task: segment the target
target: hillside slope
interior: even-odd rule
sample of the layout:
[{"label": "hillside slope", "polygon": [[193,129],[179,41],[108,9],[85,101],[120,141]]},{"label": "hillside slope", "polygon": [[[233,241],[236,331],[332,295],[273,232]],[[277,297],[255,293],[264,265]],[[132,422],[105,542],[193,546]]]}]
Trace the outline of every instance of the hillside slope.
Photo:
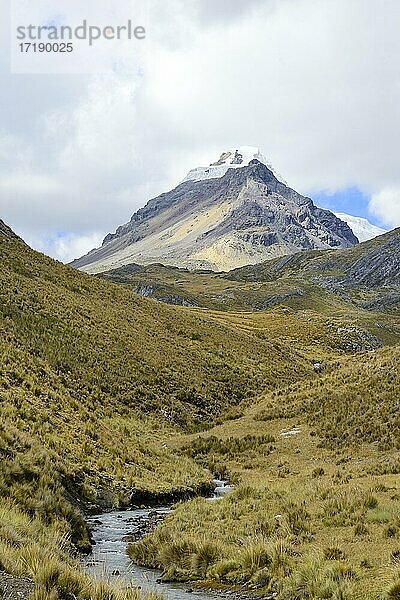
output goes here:
[{"label": "hillside slope", "polygon": [[0,235],[15,239],[20,239],[10,227],[0,219]]},{"label": "hillside slope", "polygon": [[166,579],[206,580],[212,585],[239,585],[278,600],[336,599],[351,600],[395,600],[400,583],[398,568],[400,495],[399,414],[400,373],[398,369],[400,350],[396,347],[355,356],[333,363],[314,380],[300,383],[268,394],[241,418],[196,436],[182,436],[171,443],[200,464],[214,469],[235,484],[234,492],[212,505],[199,498],[183,505],[149,537],[128,549],[134,562],[161,567]]},{"label": "hillside slope", "polygon": [[[235,471],[234,465],[221,457],[198,457],[195,451],[176,452],[178,439],[192,442],[196,432],[217,422],[234,436],[240,436],[256,395],[267,394],[260,411],[289,406],[294,417],[283,417],[283,422],[294,426],[294,418],[304,419],[305,427],[311,427],[314,412],[323,410],[318,401],[314,407],[303,394],[313,389],[312,399],[323,398],[328,410],[321,414],[322,431],[329,430],[329,406],[336,379],[330,384],[329,374],[343,367],[335,362],[338,358],[352,368],[351,354],[397,340],[394,317],[385,314],[379,321],[339,300],[328,306],[293,310],[284,307],[258,313],[208,310],[170,306],[132,294],[129,289],[80,272],[31,250],[20,240],[0,234],[0,482],[0,567],[15,575],[30,574],[38,587],[38,598],[55,598],[55,589],[61,597],[102,598],[94,583],[82,574],[73,558],[76,549],[89,551],[90,541],[83,517],[85,510],[102,509],[141,501],[180,498],[207,491],[210,486],[210,476],[204,469],[205,465],[216,472]],[[270,454],[267,429],[262,443],[249,454],[249,440],[239,443],[238,477],[243,477],[261,466],[269,476],[274,471],[264,462]],[[346,406],[339,427],[356,432],[369,429],[365,421],[348,419]],[[251,435],[259,436],[265,420],[253,420]],[[279,457],[273,466],[280,481],[286,470]],[[266,509],[248,491],[255,514]],[[320,444],[337,447],[337,443],[321,433]],[[381,385],[385,398],[387,412],[392,391]],[[207,502],[209,514],[216,523],[219,517]],[[219,428],[200,435],[205,438],[221,433]],[[113,591],[107,597],[113,600],[126,599]],[[397,384],[392,364],[386,373]],[[238,282],[218,277],[222,283],[237,286]],[[279,415],[273,415],[277,420],[271,435],[280,427]],[[369,369],[360,369],[368,385]],[[377,363],[375,383],[383,364]],[[384,440],[392,449],[392,437]],[[382,339],[373,337],[382,329]],[[240,508],[246,517],[248,506]],[[395,433],[394,422],[387,421]],[[364,406],[363,396],[357,406]]]},{"label": "hillside slope", "polygon": [[[141,428],[144,437],[157,428],[162,430],[172,426],[190,426],[207,423],[254,394],[256,390],[269,389],[311,374],[312,363],[276,340],[272,341],[250,329],[244,330],[228,322],[219,322],[203,314],[159,304],[134,296],[127,290],[81,273],[34,252],[21,242],[0,236],[1,385],[4,424],[32,437],[37,444],[63,458],[63,463],[84,482],[92,474],[97,488],[102,471],[121,483],[121,492],[116,492],[112,501],[125,500],[133,488],[154,491],[172,491],[186,488],[192,474],[181,472],[182,480],[168,467],[163,474],[163,460],[150,469],[151,457],[140,442]],[[16,450],[7,449],[10,442],[5,441],[5,456],[14,457]],[[124,446],[124,433],[130,436],[132,447]],[[172,459],[164,456],[167,466]],[[132,467],[124,471],[124,464]]]},{"label": "hillside slope", "polygon": [[173,422],[191,422],[217,414],[220,409],[238,402],[255,386],[270,386],[308,371],[305,362],[291,356],[288,348],[259,339],[250,332],[244,333],[226,325],[217,326],[204,314],[158,304],[131,294],[127,290],[81,273],[34,252],[21,243],[2,238],[0,248],[2,286],[1,290],[2,328],[33,356],[43,358],[71,389],[86,389],[89,397],[96,391],[104,402],[110,396],[117,397],[131,409],[141,408],[142,412],[156,411],[159,416],[162,410],[174,413]]},{"label": "hillside slope", "polygon": [[[56,588],[64,598],[75,596],[85,600],[105,597],[80,570],[72,558],[76,549],[88,551],[91,543],[83,517],[84,510],[103,509],[151,499],[164,501],[210,490],[210,476],[189,458],[176,455],[164,444],[178,428],[204,427],[222,413],[227,416],[260,389],[273,389],[282,383],[313,375],[312,362],[303,355],[257,331],[237,327],[234,322],[219,322],[205,314],[167,306],[132,295],[130,291],[81,273],[36,252],[8,233],[0,237],[0,567],[15,575],[29,575],[37,582],[39,598],[54,598]],[[134,594],[122,596],[110,591],[109,599],[135,598]]]},{"label": "hillside slope", "polygon": [[283,282],[287,281],[312,283],[324,290],[330,290],[367,308],[378,309],[389,307],[398,307],[400,300],[400,229],[396,229],[378,237],[358,245],[351,249],[323,252],[307,252],[231,271],[223,276],[228,279],[237,281],[266,282]]},{"label": "hillside slope", "polygon": [[372,313],[398,309],[400,302],[400,230],[398,229],[346,250],[305,252],[224,273],[197,272],[160,265],[131,265],[100,274],[104,279],[128,285],[135,293],[168,303],[192,306],[200,306],[222,310],[252,309],[263,310],[282,304],[300,310],[311,308],[324,312],[338,305],[345,311],[353,311],[355,306],[371,312],[370,319],[374,318]]}]

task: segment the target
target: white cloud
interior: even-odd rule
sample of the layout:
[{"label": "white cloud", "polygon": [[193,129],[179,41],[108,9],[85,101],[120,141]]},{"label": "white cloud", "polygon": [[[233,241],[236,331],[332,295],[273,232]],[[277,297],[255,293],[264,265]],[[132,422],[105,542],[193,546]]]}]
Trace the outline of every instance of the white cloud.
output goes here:
[{"label": "white cloud", "polygon": [[[388,225],[398,222],[398,204],[384,199],[387,189],[400,189],[397,150],[400,128],[400,86],[398,62],[400,39],[397,32],[400,15],[399,0],[387,0],[378,6],[375,0],[276,0],[222,1],[146,0],[147,38],[138,55],[123,44],[118,50],[113,70],[92,76],[11,76],[5,61],[6,52],[0,54],[0,86],[5,97],[0,116],[0,216],[36,240],[54,239],[58,230],[78,237],[113,230],[151,197],[177,184],[190,168],[204,162],[228,146],[248,144],[260,146],[289,183],[304,193],[355,186],[372,196],[371,209]],[[109,2],[89,0],[98,15],[109,15],[113,6]],[[87,4],[70,0],[67,8],[77,21]],[[132,0],[118,2],[117,19],[132,13]],[[6,20],[0,23],[0,40],[7,40]],[[52,254],[59,252],[54,244],[46,245]]]},{"label": "white cloud", "polygon": [[379,192],[373,195],[370,202],[369,207],[372,213],[378,217],[384,224],[390,227],[400,227],[400,186],[396,187],[392,187],[384,188]]},{"label": "white cloud", "polygon": [[82,256],[92,249],[100,246],[104,235],[97,233],[91,233],[86,235],[81,235],[69,234],[58,238],[53,241],[54,249],[54,253],[57,258],[63,262],[69,262],[74,259]]},{"label": "white cloud", "polygon": [[104,235],[103,233],[93,232],[81,235],[70,233],[65,234],[61,233],[55,234],[51,236],[33,236],[28,232],[19,232],[27,243],[36,249],[61,261],[67,263],[74,259],[82,256],[92,249],[100,246]]},{"label": "white cloud", "polygon": [[46,196],[53,195],[59,191],[58,181],[50,176],[48,175],[41,175],[37,173],[32,173],[20,170],[16,170],[11,174],[5,174],[0,177],[0,193],[3,195],[18,196],[19,194],[26,195],[30,195],[34,199],[38,196]]}]

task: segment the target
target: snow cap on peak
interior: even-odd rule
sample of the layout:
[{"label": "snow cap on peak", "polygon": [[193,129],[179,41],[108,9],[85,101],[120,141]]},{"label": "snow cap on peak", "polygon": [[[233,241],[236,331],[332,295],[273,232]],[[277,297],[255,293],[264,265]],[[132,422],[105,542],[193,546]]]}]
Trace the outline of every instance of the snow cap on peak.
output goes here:
[{"label": "snow cap on peak", "polygon": [[264,155],[260,151],[258,147],[248,146],[237,146],[239,147],[230,148],[222,152],[220,156],[217,160],[212,162],[206,167],[198,167],[190,171],[183,181],[197,181],[221,177],[231,168],[240,168],[248,165],[254,158],[264,164],[276,175],[274,170]]},{"label": "snow cap on peak", "polygon": [[383,234],[387,232],[387,230],[372,224],[367,219],[362,217],[358,217],[344,213],[335,212],[334,214],[343,221],[347,223],[353,232],[360,242],[367,241]]},{"label": "snow cap on peak", "polygon": [[259,148],[251,146],[239,146],[241,147],[227,149],[223,152],[218,160],[210,164],[210,166],[230,165],[234,167],[237,166],[244,166],[249,164],[251,160],[256,159],[266,164],[266,159],[260,152]]}]

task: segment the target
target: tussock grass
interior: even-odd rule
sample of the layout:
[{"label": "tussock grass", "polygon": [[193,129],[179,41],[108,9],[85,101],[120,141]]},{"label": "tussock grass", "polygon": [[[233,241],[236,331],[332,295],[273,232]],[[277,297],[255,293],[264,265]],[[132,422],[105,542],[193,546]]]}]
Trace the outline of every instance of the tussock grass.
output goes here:
[{"label": "tussock grass", "polygon": [[11,505],[3,504],[0,509],[0,568],[15,576],[27,576],[35,582],[35,589],[31,596],[31,600],[71,598],[75,597],[81,600],[141,600],[138,590],[127,591],[116,587],[106,582],[95,582],[81,570],[79,562],[74,556],[74,549],[69,537],[64,534],[62,522],[54,523],[50,526],[45,525],[39,518],[31,518],[24,512]]},{"label": "tussock grass", "polygon": [[[400,487],[393,468],[385,467],[398,463],[397,438],[390,433],[397,428],[397,418],[390,408],[395,407],[400,390],[397,368],[399,348],[394,347],[337,361],[313,381],[306,381],[270,393],[255,406],[248,409],[243,417],[220,425],[207,432],[178,438],[176,444],[202,464],[211,467],[218,458],[237,487],[230,495],[214,503],[196,500],[181,506],[147,539],[129,548],[133,561],[140,553],[142,565],[147,563],[146,549],[151,548],[151,563],[165,569],[161,550],[163,545],[185,540],[187,553],[194,555],[207,530],[207,540],[220,548],[221,557],[204,572],[195,571],[193,560],[179,566],[179,579],[200,579],[230,585],[243,585],[267,595],[274,593],[279,600],[297,600],[331,598],[377,600],[396,597],[398,590]],[[274,438],[270,451],[266,453],[263,439]],[[265,419],[265,410],[271,411],[276,404],[280,411]],[[298,426],[294,436],[280,436]],[[383,443],[377,438],[386,426]]]}]

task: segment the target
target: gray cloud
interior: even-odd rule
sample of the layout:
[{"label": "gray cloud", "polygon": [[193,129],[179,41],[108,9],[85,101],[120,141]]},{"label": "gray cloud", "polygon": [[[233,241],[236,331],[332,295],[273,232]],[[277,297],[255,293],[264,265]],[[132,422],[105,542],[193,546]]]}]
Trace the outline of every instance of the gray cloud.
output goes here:
[{"label": "gray cloud", "polygon": [[213,0],[197,0],[194,4],[194,11],[197,18],[202,25],[213,26],[222,24],[239,19],[244,16],[249,15],[255,8],[269,6],[270,10],[274,10],[277,5],[277,0],[246,0],[246,3],[242,0],[218,0],[218,3]]},{"label": "gray cloud", "polygon": [[[371,209],[388,225],[400,224],[396,190],[400,189],[397,150],[400,129],[399,2],[387,0],[378,7],[374,0],[297,0],[230,2],[147,0],[148,38],[139,57],[122,46],[115,58],[119,68],[99,75],[11,75],[7,65],[7,46],[0,53],[0,86],[4,93],[0,113],[0,215],[32,240],[33,245],[62,258],[89,248],[89,244],[128,219],[150,197],[178,183],[188,169],[213,158],[225,147],[240,144],[259,145],[290,184],[305,193],[326,189],[331,191],[352,185],[372,196]],[[78,16],[81,4],[71,0],[70,4]]]}]

